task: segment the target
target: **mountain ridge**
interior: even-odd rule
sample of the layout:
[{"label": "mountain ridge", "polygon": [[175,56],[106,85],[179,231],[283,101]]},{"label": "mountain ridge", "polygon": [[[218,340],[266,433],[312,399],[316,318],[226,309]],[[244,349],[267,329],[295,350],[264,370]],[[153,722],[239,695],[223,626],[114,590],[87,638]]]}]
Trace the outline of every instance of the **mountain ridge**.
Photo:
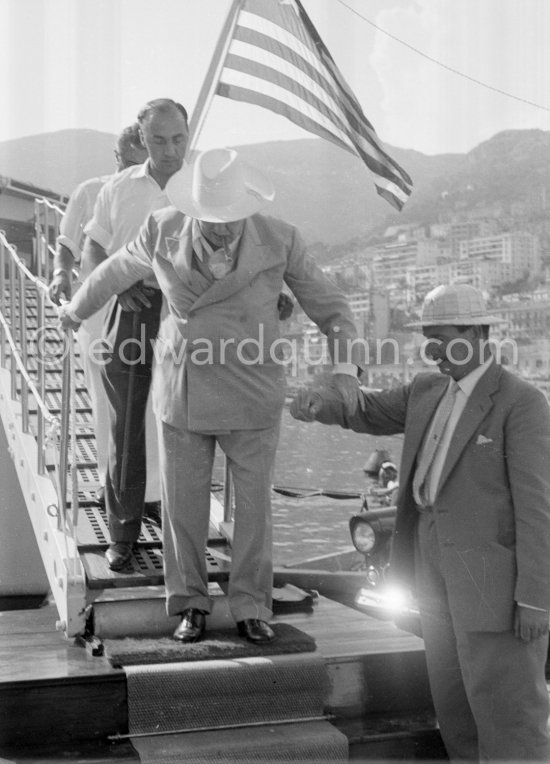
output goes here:
[{"label": "mountain ridge", "polygon": [[[400,214],[376,193],[371,174],[357,157],[323,140],[316,138],[250,144],[236,147],[247,161],[261,168],[272,177],[278,194],[268,212],[296,224],[308,244],[316,243],[330,249],[354,242],[360,247],[374,235],[380,235],[386,226],[414,222],[424,224],[443,219],[451,215],[481,214],[484,209],[509,210],[515,205],[539,207],[547,189],[550,200],[550,132],[539,130],[508,130],[497,134],[465,154],[426,155],[411,149],[387,147],[388,153],[411,175],[414,184],[412,196]],[[0,174],[60,193],[70,193],[81,180],[115,171],[113,153],[116,135],[85,129],[69,129],[0,142]]]}]

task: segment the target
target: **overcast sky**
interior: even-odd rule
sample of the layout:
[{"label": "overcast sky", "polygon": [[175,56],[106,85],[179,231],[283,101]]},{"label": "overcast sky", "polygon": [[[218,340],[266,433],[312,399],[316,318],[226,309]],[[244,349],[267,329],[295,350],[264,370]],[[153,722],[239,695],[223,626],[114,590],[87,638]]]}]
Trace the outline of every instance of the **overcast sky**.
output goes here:
[{"label": "overcast sky", "polygon": [[[550,0],[303,0],[303,5],[383,142],[429,154],[467,151],[501,130],[535,128],[550,130]],[[69,128],[87,128],[113,133],[133,121],[140,106],[149,99],[168,95],[192,110],[231,0],[0,0],[0,141]],[[200,148],[309,136],[277,115],[217,97],[214,101],[199,143]],[[480,86],[446,69],[443,65],[512,95],[546,108],[538,108]],[[440,66],[375,28],[373,24],[437,61]]]}]

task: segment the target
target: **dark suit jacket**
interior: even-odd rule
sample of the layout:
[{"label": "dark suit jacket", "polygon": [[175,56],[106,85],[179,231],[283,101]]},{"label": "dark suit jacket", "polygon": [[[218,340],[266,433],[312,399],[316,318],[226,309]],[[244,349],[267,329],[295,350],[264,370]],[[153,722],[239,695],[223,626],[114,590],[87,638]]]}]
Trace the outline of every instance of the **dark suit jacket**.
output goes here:
[{"label": "dark suit jacket", "polygon": [[[494,362],[477,384],[456,427],[445,463],[433,509],[451,612],[456,623],[466,630],[504,630],[511,627],[514,601],[550,610],[550,408],[542,393]],[[422,439],[448,383],[444,374],[418,374],[410,384],[395,390],[364,394],[365,410],[347,420],[337,399],[328,396],[318,419],[326,423],[337,423],[357,431],[385,435],[404,432],[400,482],[392,555],[392,571],[404,583],[414,587],[414,536],[418,514],[412,494],[412,480]]]}]

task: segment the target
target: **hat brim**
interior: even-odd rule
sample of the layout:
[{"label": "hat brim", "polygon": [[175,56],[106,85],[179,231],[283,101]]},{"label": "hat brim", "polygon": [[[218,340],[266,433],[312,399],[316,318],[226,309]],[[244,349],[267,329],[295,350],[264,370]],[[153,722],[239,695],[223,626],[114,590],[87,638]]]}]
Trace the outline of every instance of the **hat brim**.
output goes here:
[{"label": "hat brim", "polygon": [[275,188],[269,179],[250,165],[246,165],[246,185],[236,196],[235,201],[222,207],[213,207],[202,205],[195,200],[192,195],[193,170],[194,162],[185,165],[169,179],[165,189],[170,202],[179,210],[189,216],[203,221],[224,223],[243,219],[249,217],[267,206],[275,198]]},{"label": "hat brim", "polygon": [[403,328],[415,328],[422,329],[426,327],[441,326],[461,326],[484,325],[493,325],[507,323],[507,320],[493,316],[487,315],[485,316],[478,316],[469,318],[451,319],[438,319],[422,321],[422,320],[405,324]]}]

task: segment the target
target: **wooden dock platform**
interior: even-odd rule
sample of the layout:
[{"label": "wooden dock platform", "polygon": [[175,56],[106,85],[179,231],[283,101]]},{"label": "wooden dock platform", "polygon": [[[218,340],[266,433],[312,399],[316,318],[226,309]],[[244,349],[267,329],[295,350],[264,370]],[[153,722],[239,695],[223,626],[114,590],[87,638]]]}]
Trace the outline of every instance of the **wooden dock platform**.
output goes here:
[{"label": "wooden dock platform", "polygon": [[[0,760],[19,763],[48,761],[93,762],[140,761],[139,757],[129,741],[109,743],[109,736],[126,734],[128,730],[128,709],[125,671],[112,667],[105,657],[92,655],[85,647],[67,639],[55,629],[57,614],[55,605],[49,603],[37,609],[0,611]],[[334,724],[350,738],[350,759],[358,761],[359,751],[388,750],[389,741],[402,752],[407,741],[413,759],[421,749],[423,736],[428,750],[438,745],[427,681],[422,640],[400,630],[390,622],[378,621],[360,612],[320,596],[312,611],[275,616],[274,620],[292,624],[315,639],[318,653],[326,664],[330,687],[325,713],[334,715]]]}]

